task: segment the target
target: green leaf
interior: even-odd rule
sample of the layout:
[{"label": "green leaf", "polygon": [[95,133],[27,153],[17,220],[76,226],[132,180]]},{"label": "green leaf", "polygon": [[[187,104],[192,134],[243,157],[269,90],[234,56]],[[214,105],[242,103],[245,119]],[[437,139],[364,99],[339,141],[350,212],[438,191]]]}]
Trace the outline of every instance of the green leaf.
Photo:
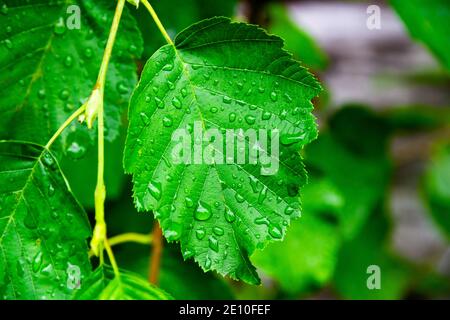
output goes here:
[{"label": "green leaf", "polygon": [[330,119],[329,130],[322,132],[318,140],[307,147],[305,154],[308,167],[316,175],[322,176],[330,180],[345,199],[342,218],[342,231],[345,237],[350,238],[354,236],[363,225],[373,210],[383,199],[387,189],[390,177],[391,163],[387,156],[387,139],[389,131],[381,120],[368,110],[358,107],[346,107],[338,112]]},{"label": "green leaf", "polygon": [[328,64],[328,58],[325,53],[309,35],[299,27],[296,23],[292,21],[286,7],[281,4],[271,4],[268,9],[270,24],[268,28],[269,32],[277,35],[284,39],[287,50],[293,53],[295,58],[299,59],[304,65],[316,70],[322,70],[326,68]]},{"label": "green leaf", "polygon": [[319,288],[327,282],[333,275],[341,240],[339,222],[344,201],[342,197],[333,185],[325,179],[317,180],[310,178],[311,182],[305,186],[302,193],[303,203],[303,213],[301,219],[292,223],[290,230],[283,242],[272,243],[263,251],[257,252],[251,258],[257,267],[261,268],[265,273],[278,281],[284,291],[290,294],[306,293]]},{"label": "green leaf", "polygon": [[[158,286],[162,289],[171,294],[175,299],[190,300],[194,300],[198,299],[202,300],[226,300],[233,299],[230,289],[223,279],[212,273],[203,273],[193,261],[183,261],[177,245],[169,244],[164,243],[159,276]],[[108,215],[108,232],[113,235],[129,232],[135,232],[143,234],[149,234],[152,230],[154,220],[151,215],[137,213],[133,203],[131,195],[127,192],[120,200],[115,202],[109,206]],[[135,272],[145,278],[148,277],[151,249],[148,245],[132,243],[125,243],[113,248],[118,265],[129,271]],[[201,286],[197,285],[201,282]]]},{"label": "green leaf", "polygon": [[[283,41],[277,37],[267,35],[262,29],[242,23],[231,23],[229,19],[221,17],[203,21],[188,28],[175,38],[175,47],[165,45],[147,62],[140,81],[132,96],[129,113],[130,121],[124,156],[125,172],[133,174],[135,205],[139,211],[154,211],[168,241],[181,241],[181,248],[185,259],[193,257],[204,270],[216,270],[221,274],[252,283],[259,283],[259,279],[247,256],[257,248],[263,248],[269,240],[282,240],[290,220],[299,216],[298,192],[307,177],[297,150],[316,137],[317,133],[310,100],[318,94],[321,85],[282,49]],[[288,145],[280,144],[279,170],[273,175],[262,176],[260,165],[216,164],[175,164],[172,160],[172,150],[178,144],[171,139],[176,129],[186,129],[189,133],[197,120],[205,128],[244,130],[255,129],[280,130],[281,141]],[[208,146],[209,142],[202,142],[202,148]],[[224,154],[213,146],[219,156]]]},{"label": "green leaf", "polygon": [[[0,38],[0,111],[2,115],[0,122],[0,138],[25,140],[45,144],[67,117],[75,111],[89,95],[96,80],[114,11],[115,2],[106,0],[75,0],[61,1],[31,0],[27,3],[17,0],[2,0],[0,4],[2,8]],[[107,76],[105,110],[106,139],[112,140],[117,136],[122,111],[137,80],[136,67],[132,60],[142,52],[142,41],[134,20],[125,9],[122,19]],[[80,9],[80,29],[73,28],[76,17],[73,5]],[[65,141],[68,133],[75,130],[75,123],[71,129],[63,133],[61,142],[63,149],[70,147]],[[86,135],[87,128],[83,126],[75,134]],[[95,130],[91,130],[90,135],[95,137]]]},{"label": "green leaf", "polygon": [[425,44],[436,56],[447,69],[450,70],[450,39],[448,35],[450,34],[450,6],[448,0],[431,0],[427,1],[417,0],[411,0],[407,1],[401,0],[391,0],[392,5],[406,25],[412,36]]},{"label": "green leaf", "polygon": [[115,276],[112,268],[106,265],[102,265],[96,269],[86,281],[80,290],[75,294],[74,299],[79,300],[165,300],[172,299],[172,297],[162,290],[152,285],[138,275],[124,270],[120,270],[120,276]]},{"label": "green leaf", "polygon": [[7,299],[65,299],[73,293],[68,284],[70,267],[79,270],[80,280],[88,276],[91,271],[86,240],[91,234],[89,223],[83,210],[73,196],[65,179],[53,155],[40,146],[22,142],[0,141],[0,297]]},{"label": "green leaf", "polygon": [[[345,243],[342,247],[338,258],[338,262],[334,276],[334,287],[336,291],[342,298],[349,299],[401,299],[404,295],[409,285],[412,273],[410,266],[404,261],[392,254],[388,248],[387,237],[389,233],[389,223],[382,212],[377,209],[367,221],[363,228],[359,232],[354,239]],[[369,289],[367,283],[369,277],[373,274],[368,267],[373,265],[378,266],[380,271],[380,289]]]},{"label": "green leaf", "polygon": [[450,239],[450,143],[445,143],[438,147],[433,156],[425,174],[423,187],[425,198],[429,206],[430,212],[432,217],[449,241]]}]

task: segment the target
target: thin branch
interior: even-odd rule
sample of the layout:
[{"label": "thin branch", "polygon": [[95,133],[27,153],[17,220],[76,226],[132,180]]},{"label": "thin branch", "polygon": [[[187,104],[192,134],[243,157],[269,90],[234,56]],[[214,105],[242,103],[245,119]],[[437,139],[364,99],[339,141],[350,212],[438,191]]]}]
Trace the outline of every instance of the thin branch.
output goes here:
[{"label": "thin branch", "polygon": [[155,221],[153,230],[152,234],[153,244],[151,252],[150,266],[149,273],[149,282],[153,284],[158,284],[159,274],[163,244],[162,231],[157,221]]}]

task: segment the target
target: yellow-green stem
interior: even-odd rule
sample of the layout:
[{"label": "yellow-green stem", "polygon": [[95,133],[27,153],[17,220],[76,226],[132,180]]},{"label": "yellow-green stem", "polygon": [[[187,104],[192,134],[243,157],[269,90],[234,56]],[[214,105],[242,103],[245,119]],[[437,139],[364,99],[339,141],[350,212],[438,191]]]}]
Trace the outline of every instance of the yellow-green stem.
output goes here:
[{"label": "yellow-green stem", "polygon": [[174,46],[174,44],[160,20],[155,11],[151,5],[147,0],[141,0],[141,1],[149,12],[150,13],[158,28],[166,40],[168,44]]},{"label": "yellow-green stem", "polygon": [[152,238],[151,234],[144,234],[134,233],[130,232],[132,233],[126,233],[115,236],[108,239],[110,246],[114,246],[120,244],[128,242],[133,242],[143,244],[151,244],[152,240]]},{"label": "yellow-green stem", "polygon": [[68,127],[72,121],[85,111],[85,106],[83,105],[78,109],[70,116],[65,121],[58,129],[55,133],[50,139],[47,143],[45,147],[47,149],[49,149],[54,142],[64,130],[64,129]]},{"label": "yellow-green stem", "polygon": [[[98,166],[97,183],[95,191],[95,217],[96,223],[94,230],[93,237],[91,241],[91,247],[95,255],[100,255],[100,261],[103,262],[103,249],[106,249],[111,262],[115,264],[115,260],[111,248],[107,242],[106,235],[107,231],[104,216],[104,205],[106,194],[106,190],[104,182],[104,120],[103,103],[100,103],[98,109]],[[99,72],[97,81],[94,89],[100,89],[102,98],[103,97],[104,88],[107,70],[116,36],[124,6],[126,0],[118,0],[107,43],[105,48],[101,66]],[[115,271],[118,275],[118,267],[113,265]]]}]

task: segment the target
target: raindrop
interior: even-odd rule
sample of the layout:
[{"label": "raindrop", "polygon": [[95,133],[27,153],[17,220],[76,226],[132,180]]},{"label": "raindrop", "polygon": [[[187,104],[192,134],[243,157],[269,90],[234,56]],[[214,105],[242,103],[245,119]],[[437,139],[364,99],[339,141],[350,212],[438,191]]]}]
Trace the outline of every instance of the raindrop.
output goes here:
[{"label": "raindrop", "polygon": [[196,230],[196,236],[198,240],[202,240],[205,237],[206,233],[204,229],[200,229]]},{"label": "raindrop", "polygon": [[64,22],[63,18],[59,18],[58,22],[54,25],[54,33],[60,35],[64,33],[66,28]]},{"label": "raindrop", "polygon": [[208,220],[211,216],[212,215],[211,208],[205,203],[201,201],[199,201],[197,208],[194,214],[195,219],[202,221]]},{"label": "raindrop", "polygon": [[172,119],[169,115],[165,115],[167,116],[164,116],[163,121],[163,125],[166,127],[171,127],[173,123]]},{"label": "raindrop", "polygon": [[182,229],[182,225],[178,223],[174,222],[172,222],[171,226],[165,230],[164,234],[168,241],[174,241],[179,239],[181,235]]},{"label": "raindrop", "polygon": [[4,42],[6,46],[8,49],[12,49],[13,45],[11,41],[8,39],[7,38]]},{"label": "raindrop", "polygon": [[290,134],[283,134],[280,139],[280,142],[284,145],[291,145],[295,143],[300,142],[305,139],[306,134],[304,133],[302,133],[298,132],[300,133]]},{"label": "raindrop", "polygon": [[190,258],[194,256],[194,252],[192,250],[188,249],[187,249],[185,250],[184,250],[182,254],[183,254],[183,257],[185,260]]},{"label": "raindrop", "polygon": [[174,99],[173,97],[172,104],[173,106],[178,109],[181,109],[182,105],[181,101],[176,97]]},{"label": "raindrop", "polygon": [[187,88],[182,88],[181,91],[181,95],[184,97],[186,97],[188,93],[186,89]]},{"label": "raindrop", "polygon": [[67,154],[73,159],[78,159],[82,158],[85,154],[86,152],[86,148],[75,141],[73,141],[66,150]]},{"label": "raindrop", "polygon": [[266,199],[267,193],[268,188],[265,185],[260,191],[258,198],[258,202],[259,204],[263,204],[264,200]]},{"label": "raindrop", "polygon": [[156,200],[160,200],[161,198],[161,184],[158,182],[151,181],[148,185],[148,188],[150,193]]},{"label": "raindrop", "polygon": [[270,119],[272,114],[270,113],[272,112],[266,111],[264,112],[263,112],[262,116],[262,120],[268,120]]},{"label": "raindrop", "polygon": [[213,229],[213,233],[218,236],[222,236],[224,233],[224,229],[220,227],[214,227]]},{"label": "raindrop", "polygon": [[5,4],[3,4],[0,9],[0,12],[5,15],[7,14],[9,10],[7,5]]},{"label": "raindrop", "polygon": [[185,198],[185,203],[188,208],[192,208],[194,205],[194,203],[192,199],[188,197]]},{"label": "raindrop", "polygon": [[236,217],[234,213],[228,208],[226,208],[225,211],[225,218],[227,222],[232,223],[236,220]]},{"label": "raindrop", "polygon": [[236,193],[235,196],[236,201],[239,203],[243,203],[245,200],[243,196],[238,193]]},{"label": "raindrop", "polygon": [[55,188],[50,184],[48,188],[48,196],[51,197],[55,194]]},{"label": "raindrop", "polygon": [[91,58],[93,54],[93,52],[91,48],[87,48],[84,50],[84,54],[86,58]]},{"label": "raindrop", "polygon": [[269,226],[269,233],[273,238],[277,239],[281,239],[282,237],[282,232],[277,226],[273,225]]},{"label": "raindrop", "polygon": [[270,221],[265,217],[259,217],[254,220],[254,222],[255,224],[260,225],[267,225],[267,227],[270,223]]},{"label": "raindrop", "polygon": [[127,94],[128,92],[128,88],[124,82],[119,82],[116,87],[117,91],[121,94]]},{"label": "raindrop", "polygon": [[275,101],[273,102],[277,101],[278,97],[276,92],[271,92],[271,95],[270,96],[272,101]]},{"label": "raindrop", "polygon": [[294,213],[295,209],[290,206],[287,206],[284,211],[285,214],[288,215],[292,215],[290,214]]},{"label": "raindrop", "polygon": [[33,259],[32,264],[32,269],[35,273],[39,271],[42,264],[43,259],[42,258],[42,253],[40,250],[35,256]]},{"label": "raindrop", "polygon": [[144,125],[148,125],[150,121],[149,117],[143,112],[141,112],[140,115],[140,117]]},{"label": "raindrop", "polygon": [[217,107],[211,107],[210,111],[212,112],[210,113],[217,113],[218,109]]},{"label": "raindrop", "polygon": [[65,57],[64,64],[67,67],[71,67],[73,64],[73,60],[72,56],[69,55]]},{"label": "raindrop", "polygon": [[232,100],[230,97],[226,96],[223,97],[223,102],[226,104],[231,104]]},{"label": "raindrop", "polygon": [[167,64],[161,69],[165,71],[169,71],[173,70],[174,66],[173,64]]},{"label": "raindrop", "polygon": [[250,115],[246,115],[245,117],[245,121],[250,125],[253,125],[254,124],[256,120],[254,116]]},{"label": "raindrop", "polygon": [[205,264],[205,269],[210,269],[212,264],[212,262],[210,258],[208,257],[206,257]]},{"label": "raindrop", "polygon": [[234,113],[230,113],[229,116],[229,120],[230,122],[234,122],[236,119],[236,114]]},{"label": "raindrop", "polygon": [[219,246],[218,241],[214,236],[210,236],[208,239],[208,243],[210,248],[211,249],[216,252],[220,251],[219,250]]},{"label": "raindrop", "polygon": [[40,91],[39,89],[37,93],[38,97],[38,98],[43,99],[45,98],[46,94],[44,89],[40,89]]},{"label": "raindrop", "polygon": [[162,100],[160,98],[156,97],[154,99],[157,107],[161,109],[165,108],[164,107],[163,103],[162,105]]},{"label": "raindrop", "polygon": [[69,98],[70,94],[70,93],[67,89],[63,89],[60,93],[59,95],[60,99],[65,101],[66,100]]}]

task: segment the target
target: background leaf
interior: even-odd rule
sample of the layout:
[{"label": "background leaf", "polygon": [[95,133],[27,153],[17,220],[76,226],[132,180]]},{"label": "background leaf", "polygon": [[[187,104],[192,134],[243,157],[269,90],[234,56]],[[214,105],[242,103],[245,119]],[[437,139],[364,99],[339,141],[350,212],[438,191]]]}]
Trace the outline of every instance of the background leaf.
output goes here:
[{"label": "background leaf", "polygon": [[448,36],[450,32],[450,26],[448,22],[450,18],[450,6],[447,0],[430,0],[428,1],[414,0],[405,1],[401,0],[391,0],[392,5],[406,25],[406,26],[413,37],[427,45],[429,48],[447,69],[450,70],[450,39]]},{"label": "background leaf", "polygon": [[284,241],[275,243],[269,244],[265,250],[256,252],[250,259],[264,272],[279,282],[284,292],[293,295],[301,293],[305,294],[319,288],[329,280],[333,275],[341,240],[339,226],[344,200],[334,186],[325,179],[317,180],[311,177],[311,182],[305,186],[302,192],[303,204],[302,218],[293,222]]},{"label": "background leaf", "polygon": [[450,143],[446,143],[437,147],[425,174],[423,188],[425,198],[429,206],[430,212],[434,220],[448,239],[450,239]]},{"label": "background leaf", "polygon": [[73,298],[77,300],[165,300],[172,299],[171,296],[160,289],[152,285],[137,275],[124,270],[120,270],[120,277],[115,276],[112,268],[106,265],[104,265],[97,268],[87,280],[81,290],[79,290]]},{"label": "background leaf", "polygon": [[[89,95],[96,80],[115,7],[114,1],[72,0],[62,2],[43,0],[34,0],[27,2],[16,0],[1,0],[2,12],[0,16],[0,23],[3,27],[0,31],[0,109],[2,116],[0,120],[0,137],[25,140],[45,144],[66,118],[78,108]],[[132,60],[140,55],[142,48],[142,41],[134,20],[125,8],[108,72],[105,94],[105,114],[106,138],[111,141],[117,136],[122,111],[137,80],[136,68]],[[79,29],[69,29],[67,22],[71,15],[66,12],[71,4],[80,7],[81,24]],[[71,145],[65,143],[67,134],[80,135],[82,141],[87,133],[87,127],[76,127],[74,123],[71,129],[63,133],[62,145],[64,150]],[[95,129],[88,134],[95,137]]]},{"label": "background leaf", "polygon": [[71,295],[72,291],[68,285],[68,268],[72,266],[79,268],[81,280],[89,275],[91,271],[86,240],[91,234],[89,223],[83,210],[73,196],[65,180],[53,155],[37,145],[19,142],[0,141],[0,253],[0,297],[7,299],[65,299]]}]

